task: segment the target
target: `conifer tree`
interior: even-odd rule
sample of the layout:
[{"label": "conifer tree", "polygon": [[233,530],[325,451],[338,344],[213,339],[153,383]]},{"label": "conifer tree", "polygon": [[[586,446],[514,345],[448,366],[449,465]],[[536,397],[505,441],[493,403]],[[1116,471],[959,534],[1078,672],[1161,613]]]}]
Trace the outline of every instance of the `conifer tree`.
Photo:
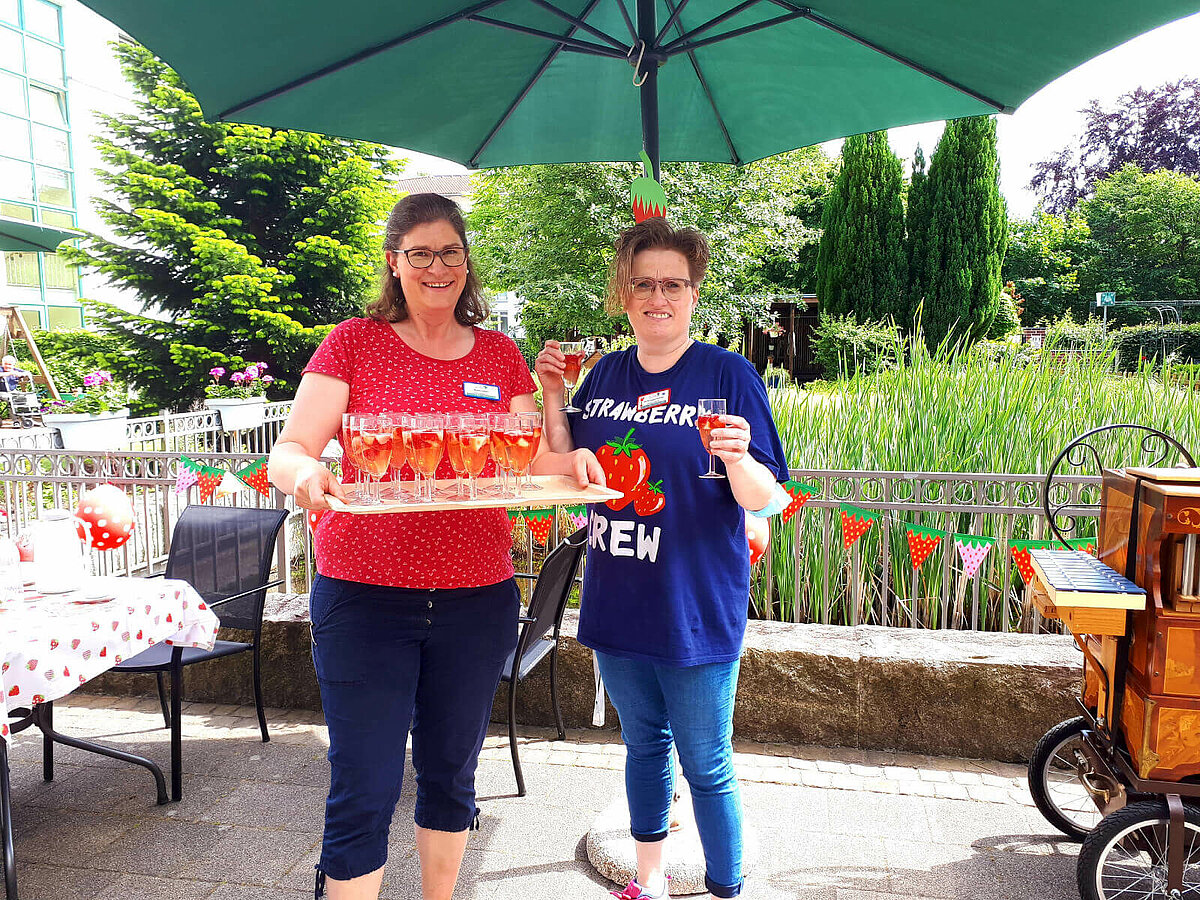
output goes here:
[{"label": "conifer tree", "polygon": [[926,244],[928,236],[931,210],[928,188],[928,175],[923,149],[918,145],[915,152],[909,189],[906,216],[906,245],[909,281],[904,320],[901,324],[906,328],[913,327],[919,311],[921,296],[913,290],[913,285],[918,283],[925,268],[928,253]]},{"label": "conifer tree", "polygon": [[904,242],[903,181],[901,164],[888,145],[886,131],[847,137],[842,150],[842,167],[821,218],[823,232],[817,260],[817,292],[822,311],[829,315],[854,314],[859,321],[877,320],[903,312],[907,264]]},{"label": "conifer tree", "polygon": [[923,235],[910,226],[910,246],[921,248],[925,259],[913,273],[909,297],[923,303],[922,323],[927,342],[932,348],[947,338],[975,340],[986,335],[997,312],[1002,286],[1000,270],[1007,244],[1008,228],[1006,206],[999,190],[999,169],[996,145],[996,120],[992,117],[974,117],[949,121],[933,155],[924,191],[929,203],[928,224]]},{"label": "conifer tree", "polygon": [[277,395],[290,395],[309,356],[330,325],[358,313],[373,288],[380,259],[378,225],[393,200],[388,181],[400,168],[380,145],[262,127],[208,122],[177,74],[145,48],[123,43],[115,47],[125,75],[137,91],[134,113],[101,117],[106,133],[96,140],[106,167],[99,175],[113,199],[100,199],[96,205],[116,240],[92,235],[74,257],[135,294],[143,314],[135,314],[106,303],[84,301],[100,331],[118,336],[127,349],[104,360],[106,366],[139,389],[144,407],[186,408],[202,397],[210,368],[268,362]]}]

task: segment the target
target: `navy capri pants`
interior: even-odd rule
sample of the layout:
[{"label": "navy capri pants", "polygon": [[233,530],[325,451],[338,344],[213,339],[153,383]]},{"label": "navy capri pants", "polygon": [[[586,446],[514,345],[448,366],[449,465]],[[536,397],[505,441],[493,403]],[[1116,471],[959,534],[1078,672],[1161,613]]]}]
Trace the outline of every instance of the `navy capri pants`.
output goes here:
[{"label": "navy capri pants", "polygon": [[476,814],[474,787],[475,773],[503,663],[516,646],[520,597],[514,579],[483,587],[447,590],[401,589],[317,576],[309,593],[314,660],[330,742],[331,778],[319,871],[343,881],[372,872],[386,863],[389,827],[401,790],[407,738],[411,727],[417,790],[415,824],[436,831],[461,832],[470,826]]}]

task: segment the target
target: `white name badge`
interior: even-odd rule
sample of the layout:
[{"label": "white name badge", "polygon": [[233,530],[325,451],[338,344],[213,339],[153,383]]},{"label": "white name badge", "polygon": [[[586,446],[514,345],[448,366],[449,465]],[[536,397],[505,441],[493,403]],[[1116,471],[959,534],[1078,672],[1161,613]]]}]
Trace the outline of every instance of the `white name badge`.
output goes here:
[{"label": "white name badge", "polygon": [[670,389],[668,388],[638,396],[637,410],[645,410],[668,404],[670,401]]},{"label": "white name badge", "polygon": [[496,401],[500,401],[500,391],[498,385],[492,385],[468,382],[463,382],[463,392],[466,397],[480,399]]}]

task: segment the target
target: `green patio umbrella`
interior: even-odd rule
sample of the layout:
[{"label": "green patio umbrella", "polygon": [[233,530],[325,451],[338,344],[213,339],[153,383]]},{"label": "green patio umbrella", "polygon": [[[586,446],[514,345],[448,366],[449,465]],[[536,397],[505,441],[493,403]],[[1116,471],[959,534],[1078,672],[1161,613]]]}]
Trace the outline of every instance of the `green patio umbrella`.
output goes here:
[{"label": "green patio umbrella", "polygon": [[0,217],[0,251],[21,252],[41,251],[54,252],[62,242],[82,237],[81,233],[74,231],[14,218]]},{"label": "green patio umbrella", "polygon": [[1039,88],[1080,63],[1146,30],[1197,11],[1197,0],[895,0],[822,0],[809,6],[778,0],[506,0],[404,2],[287,0],[82,0],[176,68],[210,117],[378,141],[481,167],[521,164],[636,159],[644,144],[657,169],[660,159],[744,162],[847,135],[912,123],[1013,110]]}]

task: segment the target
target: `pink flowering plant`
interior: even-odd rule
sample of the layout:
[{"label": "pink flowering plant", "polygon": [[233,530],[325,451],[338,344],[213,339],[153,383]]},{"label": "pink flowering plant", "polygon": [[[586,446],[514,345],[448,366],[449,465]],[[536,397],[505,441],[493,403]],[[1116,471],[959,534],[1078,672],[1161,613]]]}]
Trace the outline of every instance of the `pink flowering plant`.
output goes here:
[{"label": "pink flowering plant", "polygon": [[73,392],[74,399],[69,400],[51,401],[48,405],[48,412],[68,414],[73,413],[99,414],[124,408],[128,405],[128,394],[126,389],[115,381],[109,371],[97,369],[84,376],[82,390]]},{"label": "pink flowering plant", "polygon": [[248,365],[244,370],[231,372],[228,383],[222,381],[228,372],[224,367],[218,366],[209,370],[211,381],[206,387],[205,394],[210,399],[249,399],[263,397],[267,386],[274,381],[273,376],[266,374],[268,367],[267,363],[259,362]]}]

